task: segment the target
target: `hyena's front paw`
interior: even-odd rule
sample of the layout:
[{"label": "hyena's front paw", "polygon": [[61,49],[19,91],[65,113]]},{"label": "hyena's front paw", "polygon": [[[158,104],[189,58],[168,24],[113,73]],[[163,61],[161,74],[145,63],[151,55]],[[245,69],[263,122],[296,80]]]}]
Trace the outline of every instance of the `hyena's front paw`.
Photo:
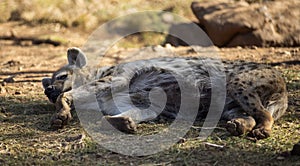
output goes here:
[{"label": "hyena's front paw", "polygon": [[[120,131],[131,134],[136,132],[137,130],[136,124],[135,123],[132,119],[132,118],[125,116],[119,117],[109,116],[105,116],[101,123],[101,128],[104,129],[114,129],[110,127],[110,125],[114,127],[114,128],[119,130]],[[109,123],[110,124],[105,123],[105,118],[107,123],[108,121]]]},{"label": "hyena's front paw", "polygon": [[55,129],[59,129],[64,127],[64,126],[68,124],[68,123],[72,118],[70,111],[61,111],[57,113],[52,116],[51,120],[50,124],[51,122],[51,127]]},{"label": "hyena's front paw", "polygon": [[236,118],[231,120],[227,122],[226,127],[227,131],[231,133],[232,135],[236,136],[243,135],[251,131],[255,125],[255,120],[253,118],[249,117],[245,118]]},{"label": "hyena's front paw", "polygon": [[62,128],[69,123],[68,122],[72,119],[71,113],[72,97],[69,93],[64,93],[60,95],[59,96],[55,104],[57,112],[57,113],[53,115],[50,124],[51,122],[51,127],[56,129],[61,128]]},{"label": "hyena's front paw", "polygon": [[251,137],[254,137],[258,139],[263,139],[271,136],[271,128],[267,129],[269,128],[262,127],[258,127],[256,128],[249,133]]},{"label": "hyena's front paw", "polygon": [[240,122],[233,120],[229,121],[227,121],[226,126],[227,131],[232,135],[235,136],[243,135],[244,133],[243,127],[242,126]]},{"label": "hyena's front paw", "polygon": [[249,135],[256,138],[257,139],[263,139],[271,136],[272,128],[272,124],[273,126],[274,121],[271,115],[267,112],[262,112],[265,113],[261,115],[264,115],[260,117],[258,125],[249,133]]}]

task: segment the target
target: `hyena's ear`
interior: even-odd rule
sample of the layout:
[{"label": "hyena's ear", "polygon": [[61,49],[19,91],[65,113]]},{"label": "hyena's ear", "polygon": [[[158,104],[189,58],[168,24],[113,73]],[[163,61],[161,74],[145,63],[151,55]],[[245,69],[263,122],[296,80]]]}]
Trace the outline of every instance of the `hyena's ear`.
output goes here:
[{"label": "hyena's ear", "polygon": [[83,52],[78,48],[74,47],[67,49],[67,56],[69,64],[70,65],[75,65],[80,68],[85,67],[87,63],[87,59]]},{"label": "hyena's ear", "polygon": [[43,78],[42,81],[43,88],[46,89],[50,84],[51,86],[51,78]]}]

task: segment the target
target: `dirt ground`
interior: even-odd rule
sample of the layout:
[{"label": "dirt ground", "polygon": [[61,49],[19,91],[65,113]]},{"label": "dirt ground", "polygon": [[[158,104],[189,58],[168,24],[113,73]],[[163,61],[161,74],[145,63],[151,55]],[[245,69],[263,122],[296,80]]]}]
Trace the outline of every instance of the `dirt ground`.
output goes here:
[{"label": "dirt ground", "polygon": [[[41,26],[35,29],[20,26],[14,29],[19,36],[35,36],[39,33],[44,35],[57,36],[64,40],[62,45],[56,47],[48,44],[33,45],[29,42],[16,43],[12,41],[0,40],[0,138],[0,165],[39,165],[66,164],[75,165],[79,164],[92,165],[103,165],[107,164],[114,165],[219,165],[300,165],[300,156],[290,156],[289,152],[294,144],[300,141],[300,65],[281,63],[274,67],[282,72],[286,80],[289,93],[289,107],[287,112],[280,120],[275,123],[273,135],[268,139],[256,141],[251,140],[244,136],[240,137],[232,137],[224,129],[221,122],[219,126],[207,140],[201,141],[196,138],[200,127],[194,126],[188,133],[183,140],[174,145],[168,150],[150,156],[136,157],[126,156],[109,151],[94,142],[84,131],[76,117],[68,126],[60,130],[53,130],[49,128],[49,122],[55,108],[47,99],[43,93],[41,81],[42,77],[50,77],[51,73],[66,63],[66,49],[71,46],[82,46],[89,35],[85,33],[63,29],[57,33],[53,30],[56,26],[45,27]],[[263,63],[283,62],[300,60],[300,48],[245,48],[237,47],[235,48],[220,48],[219,53],[221,58],[233,60],[240,59]],[[135,49],[117,48],[108,55],[108,59],[104,65],[109,65],[118,63],[122,55]],[[137,127],[140,133],[145,134],[159,128],[156,124],[141,124]],[[6,29],[14,27],[16,23],[0,24],[0,35],[12,33]],[[183,56],[193,56],[189,48],[181,47],[173,50]],[[210,146],[207,142],[222,146]]]}]

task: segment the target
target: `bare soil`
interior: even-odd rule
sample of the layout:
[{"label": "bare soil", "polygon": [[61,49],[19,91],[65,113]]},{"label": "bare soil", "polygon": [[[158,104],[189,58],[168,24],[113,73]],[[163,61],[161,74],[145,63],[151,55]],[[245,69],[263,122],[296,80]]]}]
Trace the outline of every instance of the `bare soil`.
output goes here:
[{"label": "bare soil", "polygon": [[[141,157],[133,157],[117,154],[107,150],[94,142],[84,131],[76,117],[68,126],[60,130],[50,130],[49,125],[50,119],[55,110],[54,106],[49,102],[43,93],[41,81],[42,77],[49,77],[53,71],[66,64],[66,49],[71,46],[81,46],[87,38],[89,34],[66,29],[57,33],[53,31],[53,26],[26,27],[14,28],[19,36],[35,36],[46,33],[50,36],[57,36],[65,41],[62,45],[56,47],[48,44],[36,45],[29,43],[18,43],[18,45],[12,41],[0,41],[0,133],[0,164],[9,165],[65,164],[74,165],[80,164],[91,165],[97,164],[102,165],[106,164],[117,165],[139,165],[143,164],[152,165],[220,165],[300,165],[300,156],[290,156],[289,152],[294,144],[300,141],[300,64],[279,64],[275,67],[283,73],[286,79],[289,95],[289,107],[285,116],[275,123],[273,135],[268,139],[256,141],[249,139],[245,136],[239,137],[230,136],[222,127],[222,123],[207,140],[201,141],[197,139],[199,127],[195,126],[182,140],[167,150],[153,155]],[[300,48],[245,48],[237,47],[235,48],[220,48],[219,53],[221,58],[233,60],[240,59],[262,63],[268,63],[300,60]],[[104,62],[109,65],[118,63],[122,55],[135,49],[120,48],[113,51],[108,55],[108,60]],[[139,124],[138,129],[141,135],[153,132],[163,124]],[[174,49],[182,56],[191,56],[189,48],[182,47]],[[0,29],[5,30],[5,33],[11,33],[6,29],[11,29],[19,23],[1,24]],[[222,146],[212,146],[206,142]]]}]

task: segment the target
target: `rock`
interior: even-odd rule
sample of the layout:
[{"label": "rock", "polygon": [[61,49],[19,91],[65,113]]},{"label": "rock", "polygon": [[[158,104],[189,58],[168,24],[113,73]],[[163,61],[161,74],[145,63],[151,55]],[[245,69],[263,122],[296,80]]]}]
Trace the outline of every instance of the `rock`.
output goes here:
[{"label": "rock", "polygon": [[261,3],[253,3],[249,4],[245,1],[219,0],[210,1],[209,0],[198,2],[193,2],[191,6],[193,12],[199,21],[199,24],[204,27],[205,30],[216,46],[228,46],[232,47],[237,46],[249,46],[253,45],[258,46],[300,46],[300,19],[299,21],[300,13],[300,0],[278,1],[268,1]]},{"label": "rock", "polygon": [[3,82],[10,83],[14,83],[15,82],[14,77],[16,76],[11,76],[9,77],[4,79]]},{"label": "rock", "polygon": [[[171,26],[171,27],[164,43],[164,45],[171,44],[171,45],[176,47],[179,46],[187,46],[191,45],[206,46],[212,46],[213,44],[203,29],[199,24],[195,23],[183,23],[179,24],[175,24]],[[200,27],[201,29],[198,28]]]},{"label": "rock", "polygon": [[295,155],[300,156],[300,142],[298,142],[298,143],[294,145],[292,150],[291,153],[293,155]]}]

